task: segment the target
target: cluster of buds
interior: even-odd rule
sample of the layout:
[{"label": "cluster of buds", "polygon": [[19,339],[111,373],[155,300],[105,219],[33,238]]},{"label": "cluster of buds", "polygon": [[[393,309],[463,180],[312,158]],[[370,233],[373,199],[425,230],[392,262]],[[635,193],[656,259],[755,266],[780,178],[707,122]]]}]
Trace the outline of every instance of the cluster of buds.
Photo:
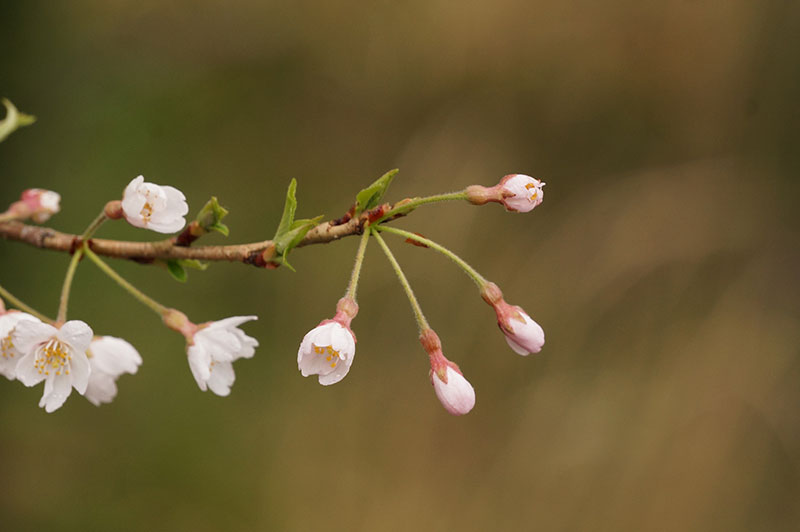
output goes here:
[{"label": "cluster of buds", "polygon": [[[428,325],[406,278],[392,254],[378,233],[384,231],[407,237],[406,242],[427,248],[432,247],[447,255],[465,269],[480,287],[481,296],[495,311],[499,327],[513,351],[524,356],[541,351],[545,341],[543,329],[521,307],[507,304],[500,289],[495,283],[487,281],[462,260],[448,250],[418,234],[379,226],[365,229],[347,296],[340,299],[335,316],[322,322],[304,336],[298,351],[298,368],[303,376],[318,375],[320,384],[329,385],[341,381],[348,372],[354,360],[356,339],[350,325],[359,308],[350,292],[357,277],[366,240],[372,233],[378,240],[394,268],[409,297],[420,328],[420,341],[429,358],[431,383],[437,397],[446,410],[453,415],[464,415],[473,409],[476,398],[475,391],[457,364],[444,357],[440,338]],[[500,202],[510,211],[527,212],[542,203],[542,181],[520,174],[505,176],[495,187],[472,186],[465,189],[462,197],[474,204]],[[396,204],[395,208],[402,209],[414,200],[405,200]],[[380,223],[381,217],[392,212],[387,206],[375,219]]]}]

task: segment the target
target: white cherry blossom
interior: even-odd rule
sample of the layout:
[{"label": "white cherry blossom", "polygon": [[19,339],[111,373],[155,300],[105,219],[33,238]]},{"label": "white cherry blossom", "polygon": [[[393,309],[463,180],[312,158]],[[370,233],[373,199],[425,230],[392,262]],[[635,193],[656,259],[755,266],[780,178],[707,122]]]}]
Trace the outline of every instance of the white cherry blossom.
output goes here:
[{"label": "white cherry blossom", "polygon": [[329,385],[339,382],[347,375],[354,359],[356,339],[354,334],[350,328],[336,320],[326,320],[305,335],[298,351],[298,367],[305,378],[311,375],[319,375],[318,382],[323,385]]},{"label": "white cherry blossom", "polygon": [[135,374],[142,362],[141,356],[131,344],[122,339],[109,336],[101,336],[93,339],[87,351],[91,371],[88,384],[84,396],[92,403],[97,406],[101,404],[111,402],[117,394],[116,380],[124,373]]},{"label": "white cherry blossom", "polygon": [[0,373],[10,380],[14,380],[16,373],[16,366],[21,358],[13,340],[13,334],[17,324],[21,321],[27,321],[41,322],[38,318],[27,313],[15,311],[11,311],[4,314],[0,315]]},{"label": "white cherry blossom", "polygon": [[503,196],[502,202],[507,210],[517,212],[529,212],[542,203],[544,195],[542,187],[546,184],[539,180],[524,174],[511,174],[503,178],[500,183],[502,188]]},{"label": "white cherry blossom", "polygon": [[188,361],[193,375],[200,389],[204,391],[208,389],[220,396],[227,396],[236,377],[231,363],[240,358],[250,358],[254,355],[255,349],[259,344],[257,340],[247,335],[237,327],[245,322],[258,319],[257,316],[237,316],[200,325],[196,331],[190,336],[188,347]]},{"label": "white cherry blossom", "polygon": [[184,217],[189,211],[184,194],[174,187],[157,185],[152,183],[144,182],[144,178],[140,175],[130,182],[125,189],[121,205],[123,213],[127,221],[132,225],[162,233],[174,233],[182,229],[186,222]]},{"label": "white cherry blossom", "polygon": [[12,336],[12,340],[21,357],[16,369],[16,378],[27,386],[33,386],[45,380],[44,393],[39,403],[49,413],[61,407],[74,388],[81,394],[85,394],[91,370],[86,353],[93,336],[91,328],[84,322],[75,320],[66,322],[59,328],[47,324],[29,320],[25,320],[18,323]]}]

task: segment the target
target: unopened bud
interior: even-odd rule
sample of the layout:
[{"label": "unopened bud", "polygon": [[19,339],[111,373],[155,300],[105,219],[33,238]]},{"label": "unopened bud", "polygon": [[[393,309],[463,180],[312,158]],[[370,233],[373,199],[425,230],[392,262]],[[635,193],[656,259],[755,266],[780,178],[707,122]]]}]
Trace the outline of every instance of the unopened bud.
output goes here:
[{"label": "unopened bud", "polygon": [[37,223],[42,223],[46,221],[54,214],[60,212],[60,203],[61,195],[55,192],[43,189],[27,189],[22,193],[20,202],[15,203],[12,208],[20,218],[31,218]]},{"label": "unopened bud", "polygon": [[104,213],[106,217],[112,220],[115,220],[123,218],[124,214],[122,207],[122,202],[119,200],[112,200],[107,203],[104,208]]}]

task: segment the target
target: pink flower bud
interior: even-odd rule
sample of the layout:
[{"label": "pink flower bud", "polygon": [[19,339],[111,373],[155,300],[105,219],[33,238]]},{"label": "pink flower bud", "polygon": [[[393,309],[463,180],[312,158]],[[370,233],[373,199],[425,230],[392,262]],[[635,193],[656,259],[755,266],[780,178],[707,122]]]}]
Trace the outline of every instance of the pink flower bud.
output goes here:
[{"label": "pink flower bud", "polygon": [[523,174],[508,174],[495,187],[485,187],[478,185],[469,186],[466,190],[467,200],[476,205],[482,205],[492,201],[503,204],[507,210],[514,212],[529,212],[537,206],[542,203],[544,194],[542,188],[546,184],[539,180]]},{"label": "pink flower bud", "polygon": [[55,192],[43,189],[27,189],[22,194],[21,201],[27,209],[28,215],[37,223],[42,223],[48,220],[54,214],[59,212],[61,196]]},{"label": "pink flower bud", "polygon": [[545,342],[545,336],[542,327],[532,319],[521,307],[508,304],[503,299],[494,305],[497,316],[498,325],[506,337],[506,341],[513,350],[518,354],[525,356],[532,353],[540,352]]},{"label": "pink flower bud", "polygon": [[430,378],[437,397],[448,412],[454,415],[464,415],[471,411],[475,404],[475,392],[472,386],[464,377],[458,366],[444,357],[439,339],[435,332],[429,329],[421,333],[420,340],[429,355],[431,367]]},{"label": "pink flower bud", "polygon": [[481,287],[481,295],[486,302],[493,307],[496,313],[499,327],[506,337],[507,343],[517,353],[524,356],[540,352],[545,342],[544,331],[521,307],[508,304],[503,298],[502,290],[494,283],[488,282]]},{"label": "pink flower bud", "polygon": [[523,174],[512,174],[504,177],[500,183],[503,195],[503,204],[507,210],[517,212],[529,212],[542,203],[544,194],[542,187],[546,184],[539,180]]}]

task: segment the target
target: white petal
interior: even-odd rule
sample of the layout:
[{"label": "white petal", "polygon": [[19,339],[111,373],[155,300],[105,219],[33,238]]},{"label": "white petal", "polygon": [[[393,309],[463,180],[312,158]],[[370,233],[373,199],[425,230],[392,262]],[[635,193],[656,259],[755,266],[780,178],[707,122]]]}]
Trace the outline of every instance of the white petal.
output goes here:
[{"label": "white petal", "polygon": [[141,356],[131,344],[122,339],[109,336],[95,338],[91,343],[89,349],[93,355],[90,361],[93,371],[98,370],[111,376],[116,377],[124,373],[135,374],[142,362]]},{"label": "white petal", "polygon": [[34,350],[23,356],[17,364],[15,371],[17,380],[21,382],[26,386],[30,387],[35,385],[45,379],[45,375],[35,368],[35,363],[36,359]]},{"label": "white petal", "polygon": [[25,320],[18,323],[12,335],[13,342],[18,352],[24,355],[33,352],[38,345],[49,340],[57,335],[58,331],[55,327],[44,323]]},{"label": "white petal", "polygon": [[322,385],[326,386],[334,384],[342,380],[348,373],[350,369],[350,364],[343,362],[339,362],[334,370],[324,375],[320,374],[318,381]]},{"label": "white petal", "polygon": [[197,345],[188,346],[188,360],[190,367],[190,369],[198,385],[202,391],[207,391],[207,382],[210,377],[210,358],[204,349]]},{"label": "white petal", "polygon": [[90,376],[89,383],[84,395],[90,402],[96,406],[100,406],[101,404],[111,402],[117,394],[117,386],[113,377],[100,372],[92,372]]},{"label": "white petal", "polygon": [[92,340],[93,336],[92,330],[85,322],[77,320],[71,320],[62,325],[56,337],[70,346],[77,351],[85,354]]},{"label": "white petal", "polygon": [[161,186],[162,189],[166,196],[167,202],[167,209],[178,216],[183,216],[188,213],[189,209],[185,196],[181,191],[171,186]]},{"label": "white petal", "polygon": [[163,218],[160,216],[154,216],[146,226],[146,228],[164,234],[170,234],[178,232],[185,226],[186,222],[184,218]]},{"label": "white petal", "polygon": [[351,333],[343,326],[337,323],[338,327],[337,327],[332,330],[331,335],[331,344],[334,350],[338,351],[343,361],[351,357],[355,354],[355,342]]},{"label": "white petal", "polygon": [[219,328],[230,329],[238,326],[246,322],[256,320],[259,318],[253,314],[249,316],[236,316],[225,318],[221,320],[215,321],[208,325],[208,329],[214,329]]},{"label": "white petal", "polygon": [[219,396],[226,396],[230,394],[230,389],[235,380],[235,374],[231,363],[227,362],[216,363],[211,370],[208,385],[212,392]]},{"label": "white petal", "polygon": [[87,388],[91,371],[88,359],[84,353],[73,353],[71,362],[70,363],[70,375],[72,382],[72,384],[80,394],[84,394]]},{"label": "white petal", "polygon": [[61,407],[69,396],[72,389],[71,380],[69,376],[59,375],[46,380],[45,391],[39,406],[44,406],[46,412],[50,413]]}]

